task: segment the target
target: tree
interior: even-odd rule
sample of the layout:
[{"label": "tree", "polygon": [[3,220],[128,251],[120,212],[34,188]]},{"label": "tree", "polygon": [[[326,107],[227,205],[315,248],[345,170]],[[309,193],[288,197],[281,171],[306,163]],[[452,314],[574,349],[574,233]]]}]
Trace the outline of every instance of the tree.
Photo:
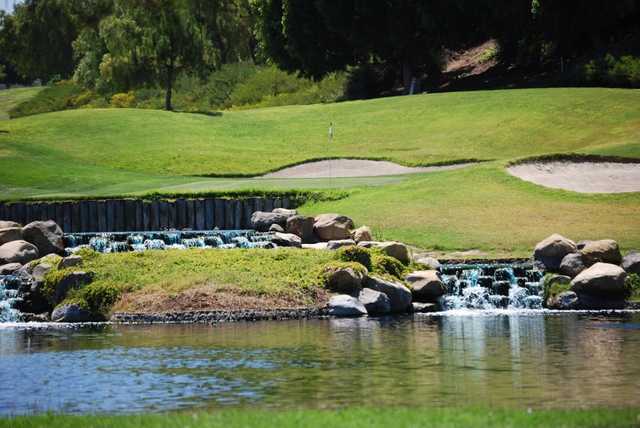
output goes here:
[{"label": "tree", "polygon": [[193,2],[189,0],[117,0],[114,14],[101,24],[100,32],[108,51],[100,68],[107,68],[105,61],[121,66],[131,66],[133,70],[145,69],[152,73],[144,78],[146,82],[155,80],[165,87],[165,108],[172,111],[172,93],[176,77],[180,71],[187,71],[198,67],[204,59],[204,49],[201,30],[193,14]]},{"label": "tree", "polygon": [[76,36],[76,30],[73,20],[68,11],[64,0],[26,0],[22,3],[17,5],[13,14],[5,17],[2,30],[5,43],[3,47],[3,52],[21,76],[30,79],[40,78],[46,81],[56,75],[63,77],[69,76],[74,68],[72,43]]},{"label": "tree", "polygon": [[0,82],[3,82],[7,76],[5,70],[5,66],[2,64],[0,64]]}]

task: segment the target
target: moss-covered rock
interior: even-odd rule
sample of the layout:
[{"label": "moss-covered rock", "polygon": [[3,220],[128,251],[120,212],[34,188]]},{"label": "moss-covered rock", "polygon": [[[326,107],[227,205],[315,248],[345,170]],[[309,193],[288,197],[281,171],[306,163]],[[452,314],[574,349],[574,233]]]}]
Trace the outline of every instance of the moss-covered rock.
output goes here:
[{"label": "moss-covered rock", "polygon": [[325,286],[333,292],[349,294],[353,295],[357,294],[362,287],[362,284],[368,273],[367,269],[361,264],[354,262],[345,262],[335,261],[326,264],[323,270],[323,275]]},{"label": "moss-covered rock", "polygon": [[555,300],[556,296],[561,293],[566,292],[571,290],[571,278],[567,276],[555,274],[548,274],[543,278],[542,283],[544,297],[543,297],[545,304],[549,304],[550,302]]},{"label": "moss-covered rock", "polygon": [[368,270],[372,270],[372,252],[370,249],[353,245],[340,248],[336,251],[336,259],[345,262],[353,262],[358,263],[363,266]]}]

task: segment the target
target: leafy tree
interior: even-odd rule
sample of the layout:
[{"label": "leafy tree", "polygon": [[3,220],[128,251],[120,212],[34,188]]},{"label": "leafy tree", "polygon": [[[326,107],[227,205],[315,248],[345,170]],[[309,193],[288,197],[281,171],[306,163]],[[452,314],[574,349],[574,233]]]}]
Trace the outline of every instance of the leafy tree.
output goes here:
[{"label": "leafy tree", "polygon": [[7,76],[5,70],[5,66],[2,64],[0,64],[0,82],[3,82]]}]

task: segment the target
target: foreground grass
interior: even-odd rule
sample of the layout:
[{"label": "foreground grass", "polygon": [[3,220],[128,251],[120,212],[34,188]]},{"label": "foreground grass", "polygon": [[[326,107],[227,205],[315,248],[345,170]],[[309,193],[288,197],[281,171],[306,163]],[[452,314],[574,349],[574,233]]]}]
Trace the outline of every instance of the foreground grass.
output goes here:
[{"label": "foreground grass", "polygon": [[0,90],[0,120],[4,120],[9,119],[9,111],[18,105],[28,100],[37,94],[42,90],[42,87],[28,87],[26,88],[16,88],[5,90]]},{"label": "foreground grass", "polygon": [[608,428],[637,427],[640,423],[640,411],[631,409],[625,410],[540,411],[502,410],[434,409],[350,409],[335,411],[324,411],[306,410],[277,412],[273,411],[238,410],[209,413],[192,413],[160,415],[108,416],[61,416],[49,415],[8,419],[0,419],[0,427],[24,428],[29,427],[45,427],[50,428],[80,426],[87,428],[128,427],[186,427],[196,428],[213,427],[251,427],[255,426],[294,427],[325,427],[329,426],[342,427],[417,427],[421,426],[436,427],[513,427],[522,428],[545,427]]},{"label": "foreground grass", "polygon": [[332,253],[312,250],[279,249],[274,251],[233,249],[229,250],[193,250],[187,251],[173,250],[86,256],[83,269],[95,273],[95,280],[90,288],[115,287],[124,297],[116,306],[115,310],[144,312],[151,311],[242,308],[252,304],[258,309],[267,309],[271,307],[302,306],[312,306],[318,303],[318,298],[322,293],[319,275],[322,265],[331,259]]}]

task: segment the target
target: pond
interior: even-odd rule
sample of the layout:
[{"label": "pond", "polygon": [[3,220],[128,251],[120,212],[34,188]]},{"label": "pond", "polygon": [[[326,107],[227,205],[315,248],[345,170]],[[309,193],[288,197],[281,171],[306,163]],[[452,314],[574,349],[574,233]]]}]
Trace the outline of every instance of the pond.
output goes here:
[{"label": "pond", "polygon": [[269,408],[367,406],[482,406],[528,408],[570,408],[640,406],[640,314],[629,312],[609,315],[531,311],[455,312],[446,315],[357,319],[333,319],[281,322],[240,323],[210,326],[198,325],[125,326],[114,325],[74,328],[38,328],[0,324],[0,415],[46,412],[83,413],[108,412],[117,413],[203,409],[237,406]]}]

